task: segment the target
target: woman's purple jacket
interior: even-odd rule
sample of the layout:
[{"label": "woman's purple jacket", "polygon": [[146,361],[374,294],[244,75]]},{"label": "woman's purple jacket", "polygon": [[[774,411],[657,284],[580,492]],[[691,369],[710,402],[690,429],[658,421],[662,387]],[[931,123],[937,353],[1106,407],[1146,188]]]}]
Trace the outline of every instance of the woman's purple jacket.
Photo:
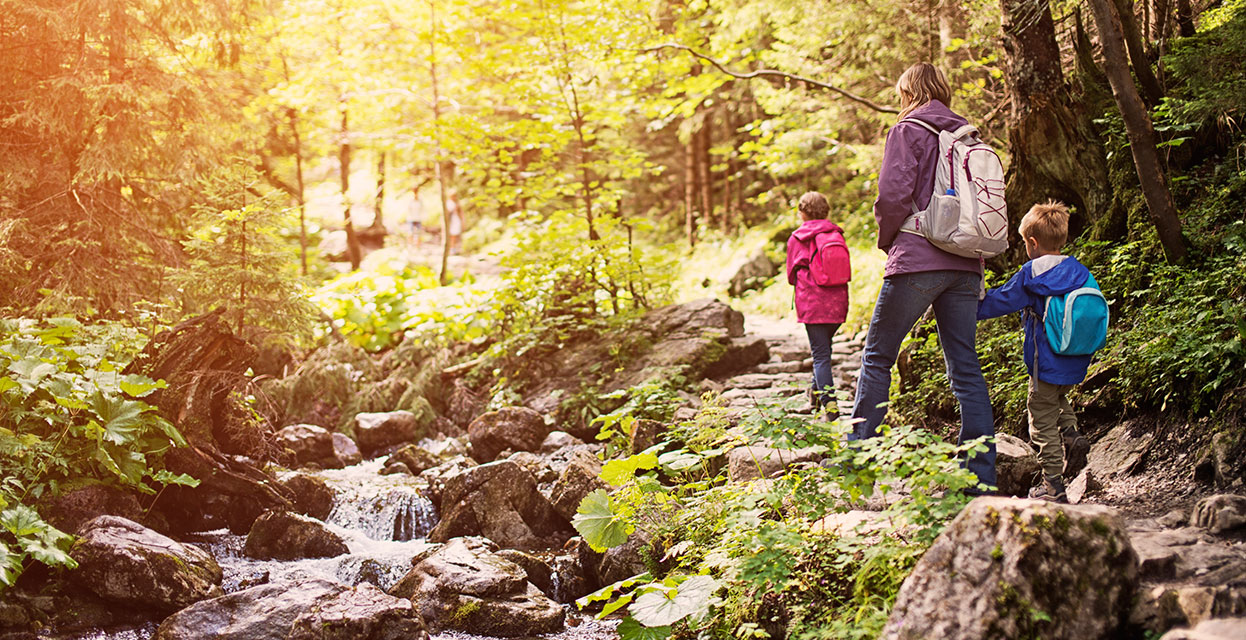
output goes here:
[{"label": "woman's purple jacket", "polygon": [[848,285],[822,287],[813,282],[809,267],[814,250],[814,238],[820,233],[832,231],[842,231],[836,224],[824,219],[805,221],[789,238],[787,244],[787,280],[795,289],[795,305],[798,323],[813,324],[841,324],[846,320],[848,308]]},{"label": "woman's purple jacket", "polygon": [[[901,225],[912,212],[914,203],[920,211],[928,206],[933,189],[938,151],[938,137],[918,124],[901,122],[891,128],[887,136],[878,182],[879,195],[874,205],[874,212],[878,227],[878,247],[887,253],[884,276],[939,270],[982,272],[979,260],[954,255],[937,248],[922,236],[901,232]],[[968,122],[936,99],[912,111],[908,117],[920,119],[938,129],[952,131]]]}]

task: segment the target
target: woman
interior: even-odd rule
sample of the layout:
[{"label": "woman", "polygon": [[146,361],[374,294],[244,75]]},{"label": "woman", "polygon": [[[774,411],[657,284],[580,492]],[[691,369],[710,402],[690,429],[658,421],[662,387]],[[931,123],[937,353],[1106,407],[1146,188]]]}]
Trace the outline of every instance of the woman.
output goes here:
[{"label": "woman", "polygon": [[820,286],[814,282],[809,268],[818,235],[833,232],[843,234],[839,227],[827,219],[830,205],[821,193],[809,192],[803,195],[797,205],[802,224],[789,238],[787,245],[787,279],[794,287],[794,301],[798,322],[805,324],[813,361],[814,376],[812,394],[815,409],[819,411],[831,407],[830,418],[838,417],[838,407],[835,400],[833,374],[831,360],[832,340],[837,330],[846,318],[848,307],[848,288],[846,284],[835,286]]},{"label": "woman", "polygon": [[904,72],[895,86],[902,104],[898,122],[888,133],[878,183],[879,194],[873,209],[878,226],[878,247],[887,253],[884,278],[866,340],[853,410],[854,428],[851,440],[874,437],[886,415],[891,371],[905,337],[928,307],[933,308],[950,383],[960,405],[962,424],[959,438],[962,442],[989,435],[988,451],[970,458],[966,464],[982,484],[992,487],[996,484],[993,417],[988,393],[976,353],[976,312],[982,280],[982,264],[978,258],[966,258],[942,251],[920,235],[900,231],[904,220],[914,212],[924,210],[931,199],[938,153],[938,137],[920,124],[906,120],[918,119],[940,130],[954,130],[967,122],[949,109],[952,92],[942,72],[928,63],[917,63]]}]

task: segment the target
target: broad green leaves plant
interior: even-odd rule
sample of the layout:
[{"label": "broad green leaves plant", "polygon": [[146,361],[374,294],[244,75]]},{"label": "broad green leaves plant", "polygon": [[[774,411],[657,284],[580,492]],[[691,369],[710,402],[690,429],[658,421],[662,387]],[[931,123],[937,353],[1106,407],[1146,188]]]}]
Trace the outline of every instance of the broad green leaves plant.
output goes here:
[{"label": "broad green leaves plant", "polygon": [[610,496],[603,490],[596,490],[585,496],[578,508],[572,524],[594,551],[603,552],[624,543],[633,528],[624,515],[616,512]]}]

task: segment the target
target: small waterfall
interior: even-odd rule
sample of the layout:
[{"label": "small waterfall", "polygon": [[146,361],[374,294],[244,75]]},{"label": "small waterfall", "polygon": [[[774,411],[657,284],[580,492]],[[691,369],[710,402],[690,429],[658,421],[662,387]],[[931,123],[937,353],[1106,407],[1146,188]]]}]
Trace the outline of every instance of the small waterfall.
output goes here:
[{"label": "small waterfall", "polygon": [[425,538],[437,524],[437,513],[433,504],[422,492],[423,486],[418,480],[404,474],[386,475],[378,474],[385,459],[378,459],[344,469],[318,472],[337,493],[333,510],[327,519],[328,523],[361,533],[372,540],[385,541],[406,541]]}]

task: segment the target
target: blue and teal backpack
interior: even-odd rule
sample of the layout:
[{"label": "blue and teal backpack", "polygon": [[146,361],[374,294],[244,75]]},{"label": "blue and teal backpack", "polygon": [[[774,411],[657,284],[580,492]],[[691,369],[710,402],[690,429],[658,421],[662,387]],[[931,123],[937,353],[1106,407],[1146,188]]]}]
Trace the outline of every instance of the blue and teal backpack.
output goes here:
[{"label": "blue and teal backpack", "polygon": [[1105,345],[1109,314],[1108,304],[1093,276],[1089,274],[1086,282],[1082,287],[1059,296],[1047,296],[1043,319],[1043,324],[1049,346],[1054,353],[1067,356],[1090,355]]}]

